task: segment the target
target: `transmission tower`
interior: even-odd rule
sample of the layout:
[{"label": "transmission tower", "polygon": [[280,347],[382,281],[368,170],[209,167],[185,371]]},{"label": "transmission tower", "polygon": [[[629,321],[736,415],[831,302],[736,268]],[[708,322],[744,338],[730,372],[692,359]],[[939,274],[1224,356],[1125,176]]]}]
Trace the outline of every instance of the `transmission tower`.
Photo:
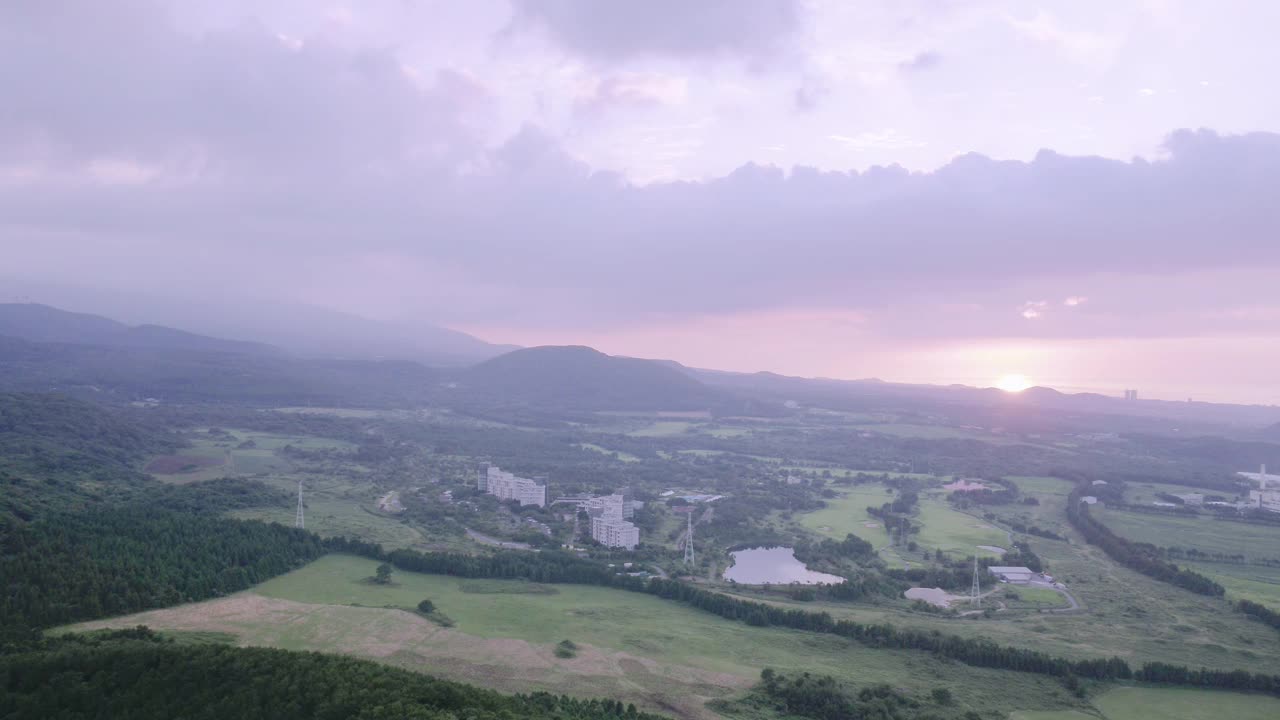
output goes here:
[{"label": "transmission tower", "polygon": [[972,600],[975,607],[981,607],[981,599],[980,580],[978,562],[976,554],[974,557],[974,567],[971,594]]},{"label": "transmission tower", "polygon": [[687,530],[684,548],[684,563],[691,566],[695,563],[695,559],[693,541],[694,526],[692,521],[694,513],[691,508],[691,512],[687,516]]},{"label": "transmission tower", "polygon": [[298,481],[298,498],[295,521],[295,528],[305,528],[304,519],[303,490],[302,481]]}]

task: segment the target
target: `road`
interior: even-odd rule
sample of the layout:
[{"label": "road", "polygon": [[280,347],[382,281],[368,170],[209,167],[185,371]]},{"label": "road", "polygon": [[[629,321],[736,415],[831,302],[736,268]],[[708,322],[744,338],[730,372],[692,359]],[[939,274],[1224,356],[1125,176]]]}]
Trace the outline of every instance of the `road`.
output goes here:
[{"label": "road", "polygon": [[507,549],[517,549],[528,550],[532,547],[525,543],[510,541],[504,541],[467,528],[466,532],[469,537],[475,541],[482,544]]}]

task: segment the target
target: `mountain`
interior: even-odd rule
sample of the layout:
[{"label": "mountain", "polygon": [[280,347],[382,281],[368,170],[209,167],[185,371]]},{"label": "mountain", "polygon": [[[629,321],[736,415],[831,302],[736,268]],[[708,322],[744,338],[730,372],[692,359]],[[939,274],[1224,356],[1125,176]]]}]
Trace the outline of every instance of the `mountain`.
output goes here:
[{"label": "mountain", "polygon": [[228,403],[251,406],[297,406],[416,407],[430,401],[430,394],[438,385],[437,372],[420,364],[406,361],[353,360],[297,357],[280,351],[263,354],[212,351],[199,349],[95,345],[54,342],[34,342],[0,334],[0,392],[56,392],[117,402],[127,402],[154,398],[166,403]]},{"label": "mountain", "polygon": [[544,346],[517,350],[475,365],[458,376],[458,390],[473,398],[503,403],[585,410],[706,410],[729,401],[729,394],[712,388],[665,362],[608,355],[585,346]]},{"label": "mountain", "polygon": [[280,352],[277,348],[261,343],[215,338],[157,325],[130,326],[98,315],[70,312],[42,304],[28,303],[0,304],[0,335],[40,343],[56,343],[128,348],[147,348],[159,350],[183,350],[251,354],[275,354]]}]

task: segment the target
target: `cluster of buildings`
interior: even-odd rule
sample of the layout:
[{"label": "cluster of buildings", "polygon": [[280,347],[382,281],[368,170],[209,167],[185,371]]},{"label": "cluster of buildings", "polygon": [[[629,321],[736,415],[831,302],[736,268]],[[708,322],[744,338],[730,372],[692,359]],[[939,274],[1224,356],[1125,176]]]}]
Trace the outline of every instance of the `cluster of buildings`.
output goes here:
[{"label": "cluster of buildings", "polygon": [[[591,519],[590,533],[593,539],[608,547],[632,550],[639,545],[639,528],[630,521],[636,509],[644,504],[633,499],[628,489],[607,496],[575,495],[556,498],[551,505],[572,505],[575,514],[579,511],[585,511]],[[547,506],[547,483],[544,477],[524,478],[502,470],[496,466],[490,466],[478,477],[477,488],[502,500],[513,500],[522,505]],[[541,530],[547,526],[537,523]]]},{"label": "cluster of buildings", "polygon": [[522,505],[534,505],[543,508],[546,504],[546,485],[545,478],[523,478],[502,470],[496,466],[489,466],[486,472],[480,475],[478,481],[478,489],[502,500],[513,500]]},{"label": "cluster of buildings", "polygon": [[1258,489],[1250,491],[1249,498],[1249,505],[1255,508],[1280,513],[1280,476],[1268,475],[1265,464],[1260,467],[1260,472],[1256,474],[1250,473],[1240,473],[1258,482]]}]

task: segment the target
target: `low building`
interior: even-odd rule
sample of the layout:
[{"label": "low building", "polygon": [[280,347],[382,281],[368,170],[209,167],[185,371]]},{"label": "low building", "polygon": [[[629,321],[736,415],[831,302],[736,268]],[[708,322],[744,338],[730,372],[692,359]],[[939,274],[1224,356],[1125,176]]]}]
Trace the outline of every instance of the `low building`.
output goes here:
[{"label": "low building", "polygon": [[489,466],[486,472],[479,477],[478,485],[479,489],[502,500],[514,500],[521,505],[534,505],[540,507],[546,506],[546,484],[537,479],[523,478],[502,470],[496,466]]},{"label": "low building", "polygon": [[987,568],[989,573],[1001,581],[1016,584],[1025,584],[1038,574],[1026,567],[1014,566],[990,566]]},{"label": "low building", "polygon": [[1095,496],[1083,496],[1080,500],[1081,502],[1089,505],[1093,505],[1098,503],[1098,498]]}]

